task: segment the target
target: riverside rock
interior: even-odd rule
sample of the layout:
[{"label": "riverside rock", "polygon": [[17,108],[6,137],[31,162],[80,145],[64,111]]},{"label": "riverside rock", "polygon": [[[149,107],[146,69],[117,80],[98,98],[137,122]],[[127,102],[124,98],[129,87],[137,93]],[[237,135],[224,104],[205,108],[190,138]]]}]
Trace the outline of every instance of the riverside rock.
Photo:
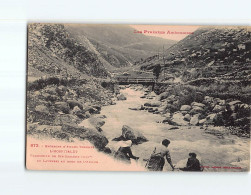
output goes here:
[{"label": "riverside rock", "polygon": [[83,105],[79,102],[75,100],[68,100],[67,103],[68,103],[70,108],[72,109],[76,106],[77,106],[82,110],[83,109]]},{"label": "riverside rock", "polygon": [[167,108],[166,104],[165,106],[162,106],[158,108],[158,111],[163,114],[166,112]]},{"label": "riverside rock", "polygon": [[184,117],[184,121],[185,120],[189,122],[191,119],[191,118],[190,114],[186,114]]},{"label": "riverside rock", "polygon": [[170,125],[179,126],[180,126],[180,125],[173,121],[172,120],[170,117],[167,117],[161,122],[166,123]]},{"label": "riverside rock", "polygon": [[214,125],[217,126],[223,126],[224,125],[224,121],[223,118],[222,113],[217,113],[214,118],[213,121]]},{"label": "riverside rock", "polygon": [[66,114],[69,114],[70,110],[70,108],[68,104],[69,103],[63,102],[57,102],[56,101],[55,106],[58,111],[61,111]]},{"label": "riverside rock", "polygon": [[117,96],[117,100],[126,100],[127,99],[124,94],[120,94]]},{"label": "riverside rock", "polygon": [[161,102],[157,101],[153,101],[152,103],[151,101],[151,106],[154,107],[159,107],[161,104]]},{"label": "riverside rock", "polygon": [[209,96],[205,96],[204,99],[205,102],[209,104],[212,103],[213,103],[214,98]]},{"label": "riverside rock", "polygon": [[197,115],[192,116],[190,122],[191,125],[197,125],[199,122],[199,114],[195,114]]},{"label": "riverside rock", "polygon": [[234,101],[227,103],[231,106],[233,106],[237,104],[241,104],[242,102],[238,100]]},{"label": "riverside rock", "polygon": [[87,119],[90,123],[91,124],[95,127],[98,128],[102,127],[105,123],[106,122],[102,119],[104,118],[98,117],[93,116],[91,117],[88,119]]},{"label": "riverside rock", "polygon": [[64,114],[56,116],[55,121],[55,125],[71,124],[78,124],[81,120],[76,116],[72,114]]},{"label": "riverside rock", "polygon": [[151,102],[147,102],[143,105],[145,106],[152,107],[159,107],[161,104],[161,102],[157,101],[152,101]]},{"label": "riverside rock", "polygon": [[168,92],[164,92],[159,95],[159,99],[160,101],[167,98],[169,95],[169,93]]},{"label": "riverside rock", "polygon": [[206,121],[206,119],[202,119],[200,120],[199,121],[199,125],[204,125],[204,124]]},{"label": "riverside rock", "polygon": [[100,116],[94,116],[96,115],[90,117],[90,118],[83,120],[80,124],[80,126],[84,126],[85,128],[98,130],[100,132],[102,131],[101,127],[105,124],[105,121],[103,116],[102,115]]},{"label": "riverside rock", "polygon": [[43,105],[39,105],[35,107],[35,111],[36,111],[40,113],[49,114],[49,109],[45,106]]},{"label": "riverside rock", "polygon": [[188,122],[184,120],[184,115],[183,117],[182,113],[179,112],[174,114],[173,115],[172,121],[176,123],[181,126],[186,125],[188,125]]},{"label": "riverside rock", "polygon": [[68,133],[73,137],[77,137],[81,140],[87,140],[94,145],[97,149],[102,150],[103,150],[108,143],[108,139],[103,135],[97,131],[95,130],[89,129],[82,127],[77,126],[73,125],[65,124],[62,127],[62,131]]},{"label": "riverside rock", "polygon": [[141,106],[135,107],[130,107],[127,109],[134,110],[136,111],[137,110],[144,110],[144,106],[142,104]]},{"label": "riverside rock", "polygon": [[171,118],[171,113],[168,112],[164,114],[165,117],[170,118]]},{"label": "riverside rock", "polygon": [[194,106],[190,112],[190,114],[196,114],[204,112],[204,109],[201,107],[195,106],[195,108]]},{"label": "riverside rock", "polygon": [[147,102],[143,105],[149,107],[151,106],[151,103],[149,102]]},{"label": "riverside rock", "polygon": [[213,121],[216,116],[216,114],[209,114],[206,118],[206,123],[209,124],[213,124]]},{"label": "riverside rock", "polygon": [[191,110],[191,106],[189,105],[182,105],[180,109],[182,111],[187,111]]},{"label": "riverside rock", "polygon": [[75,106],[72,111],[73,114],[76,114],[82,111],[81,110],[78,106]]},{"label": "riverside rock", "polygon": [[217,105],[213,108],[213,112],[217,113],[225,110],[225,106]]},{"label": "riverside rock", "polygon": [[144,136],[139,132],[135,130],[134,130],[130,127],[126,125],[123,125],[122,130],[122,136],[127,139],[131,140],[134,144],[138,144],[148,141],[145,136]]},{"label": "riverside rock", "polygon": [[206,105],[201,103],[195,102],[194,102],[190,105],[194,108],[195,107],[199,107],[204,108],[205,106]]}]

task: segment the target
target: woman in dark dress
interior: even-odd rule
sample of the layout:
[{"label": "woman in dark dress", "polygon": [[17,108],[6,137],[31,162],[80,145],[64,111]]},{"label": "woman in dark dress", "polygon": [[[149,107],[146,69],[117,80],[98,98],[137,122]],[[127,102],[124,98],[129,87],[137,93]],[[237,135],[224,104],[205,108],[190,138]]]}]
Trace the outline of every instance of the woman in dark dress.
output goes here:
[{"label": "woman in dark dress", "polygon": [[202,169],[199,161],[196,157],[198,156],[194,153],[189,153],[189,157],[185,168],[181,168],[181,170],[186,171],[203,171],[203,169]]}]

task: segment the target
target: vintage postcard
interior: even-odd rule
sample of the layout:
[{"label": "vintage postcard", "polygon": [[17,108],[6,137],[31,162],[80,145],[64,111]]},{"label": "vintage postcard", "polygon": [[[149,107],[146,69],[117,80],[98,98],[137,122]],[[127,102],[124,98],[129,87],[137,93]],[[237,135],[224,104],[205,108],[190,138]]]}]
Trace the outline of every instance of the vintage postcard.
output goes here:
[{"label": "vintage postcard", "polygon": [[157,25],[81,24],[39,23],[29,23],[28,27],[27,60],[26,167],[31,170],[72,170],[95,171],[151,171],[246,172],[250,170],[250,127],[251,93],[251,28],[246,26],[179,26]]}]

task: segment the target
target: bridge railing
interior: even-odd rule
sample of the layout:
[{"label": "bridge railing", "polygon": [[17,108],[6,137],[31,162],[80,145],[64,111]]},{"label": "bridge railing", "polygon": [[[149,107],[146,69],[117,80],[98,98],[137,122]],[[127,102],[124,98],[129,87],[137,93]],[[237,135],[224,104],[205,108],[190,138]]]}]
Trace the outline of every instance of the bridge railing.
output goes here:
[{"label": "bridge railing", "polygon": [[144,77],[139,77],[135,78],[129,77],[118,77],[115,79],[119,82],[134,83],[150,83],[148,82],[152,83],[156,81],[155,80],[154,78]]}]

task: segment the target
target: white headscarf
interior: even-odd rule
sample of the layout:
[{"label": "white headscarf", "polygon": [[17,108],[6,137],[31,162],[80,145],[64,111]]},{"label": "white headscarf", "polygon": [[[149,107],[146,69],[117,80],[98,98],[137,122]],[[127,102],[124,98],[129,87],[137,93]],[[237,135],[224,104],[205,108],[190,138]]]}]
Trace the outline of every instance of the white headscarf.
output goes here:
[{"label": "white headscarf", "polygon": [[121,147],[131,147],[132,145],[132,141],[130,140],[126,140],[128,141],[120,141],[116,144],[117,148],[116,146],[117,150]]}]

